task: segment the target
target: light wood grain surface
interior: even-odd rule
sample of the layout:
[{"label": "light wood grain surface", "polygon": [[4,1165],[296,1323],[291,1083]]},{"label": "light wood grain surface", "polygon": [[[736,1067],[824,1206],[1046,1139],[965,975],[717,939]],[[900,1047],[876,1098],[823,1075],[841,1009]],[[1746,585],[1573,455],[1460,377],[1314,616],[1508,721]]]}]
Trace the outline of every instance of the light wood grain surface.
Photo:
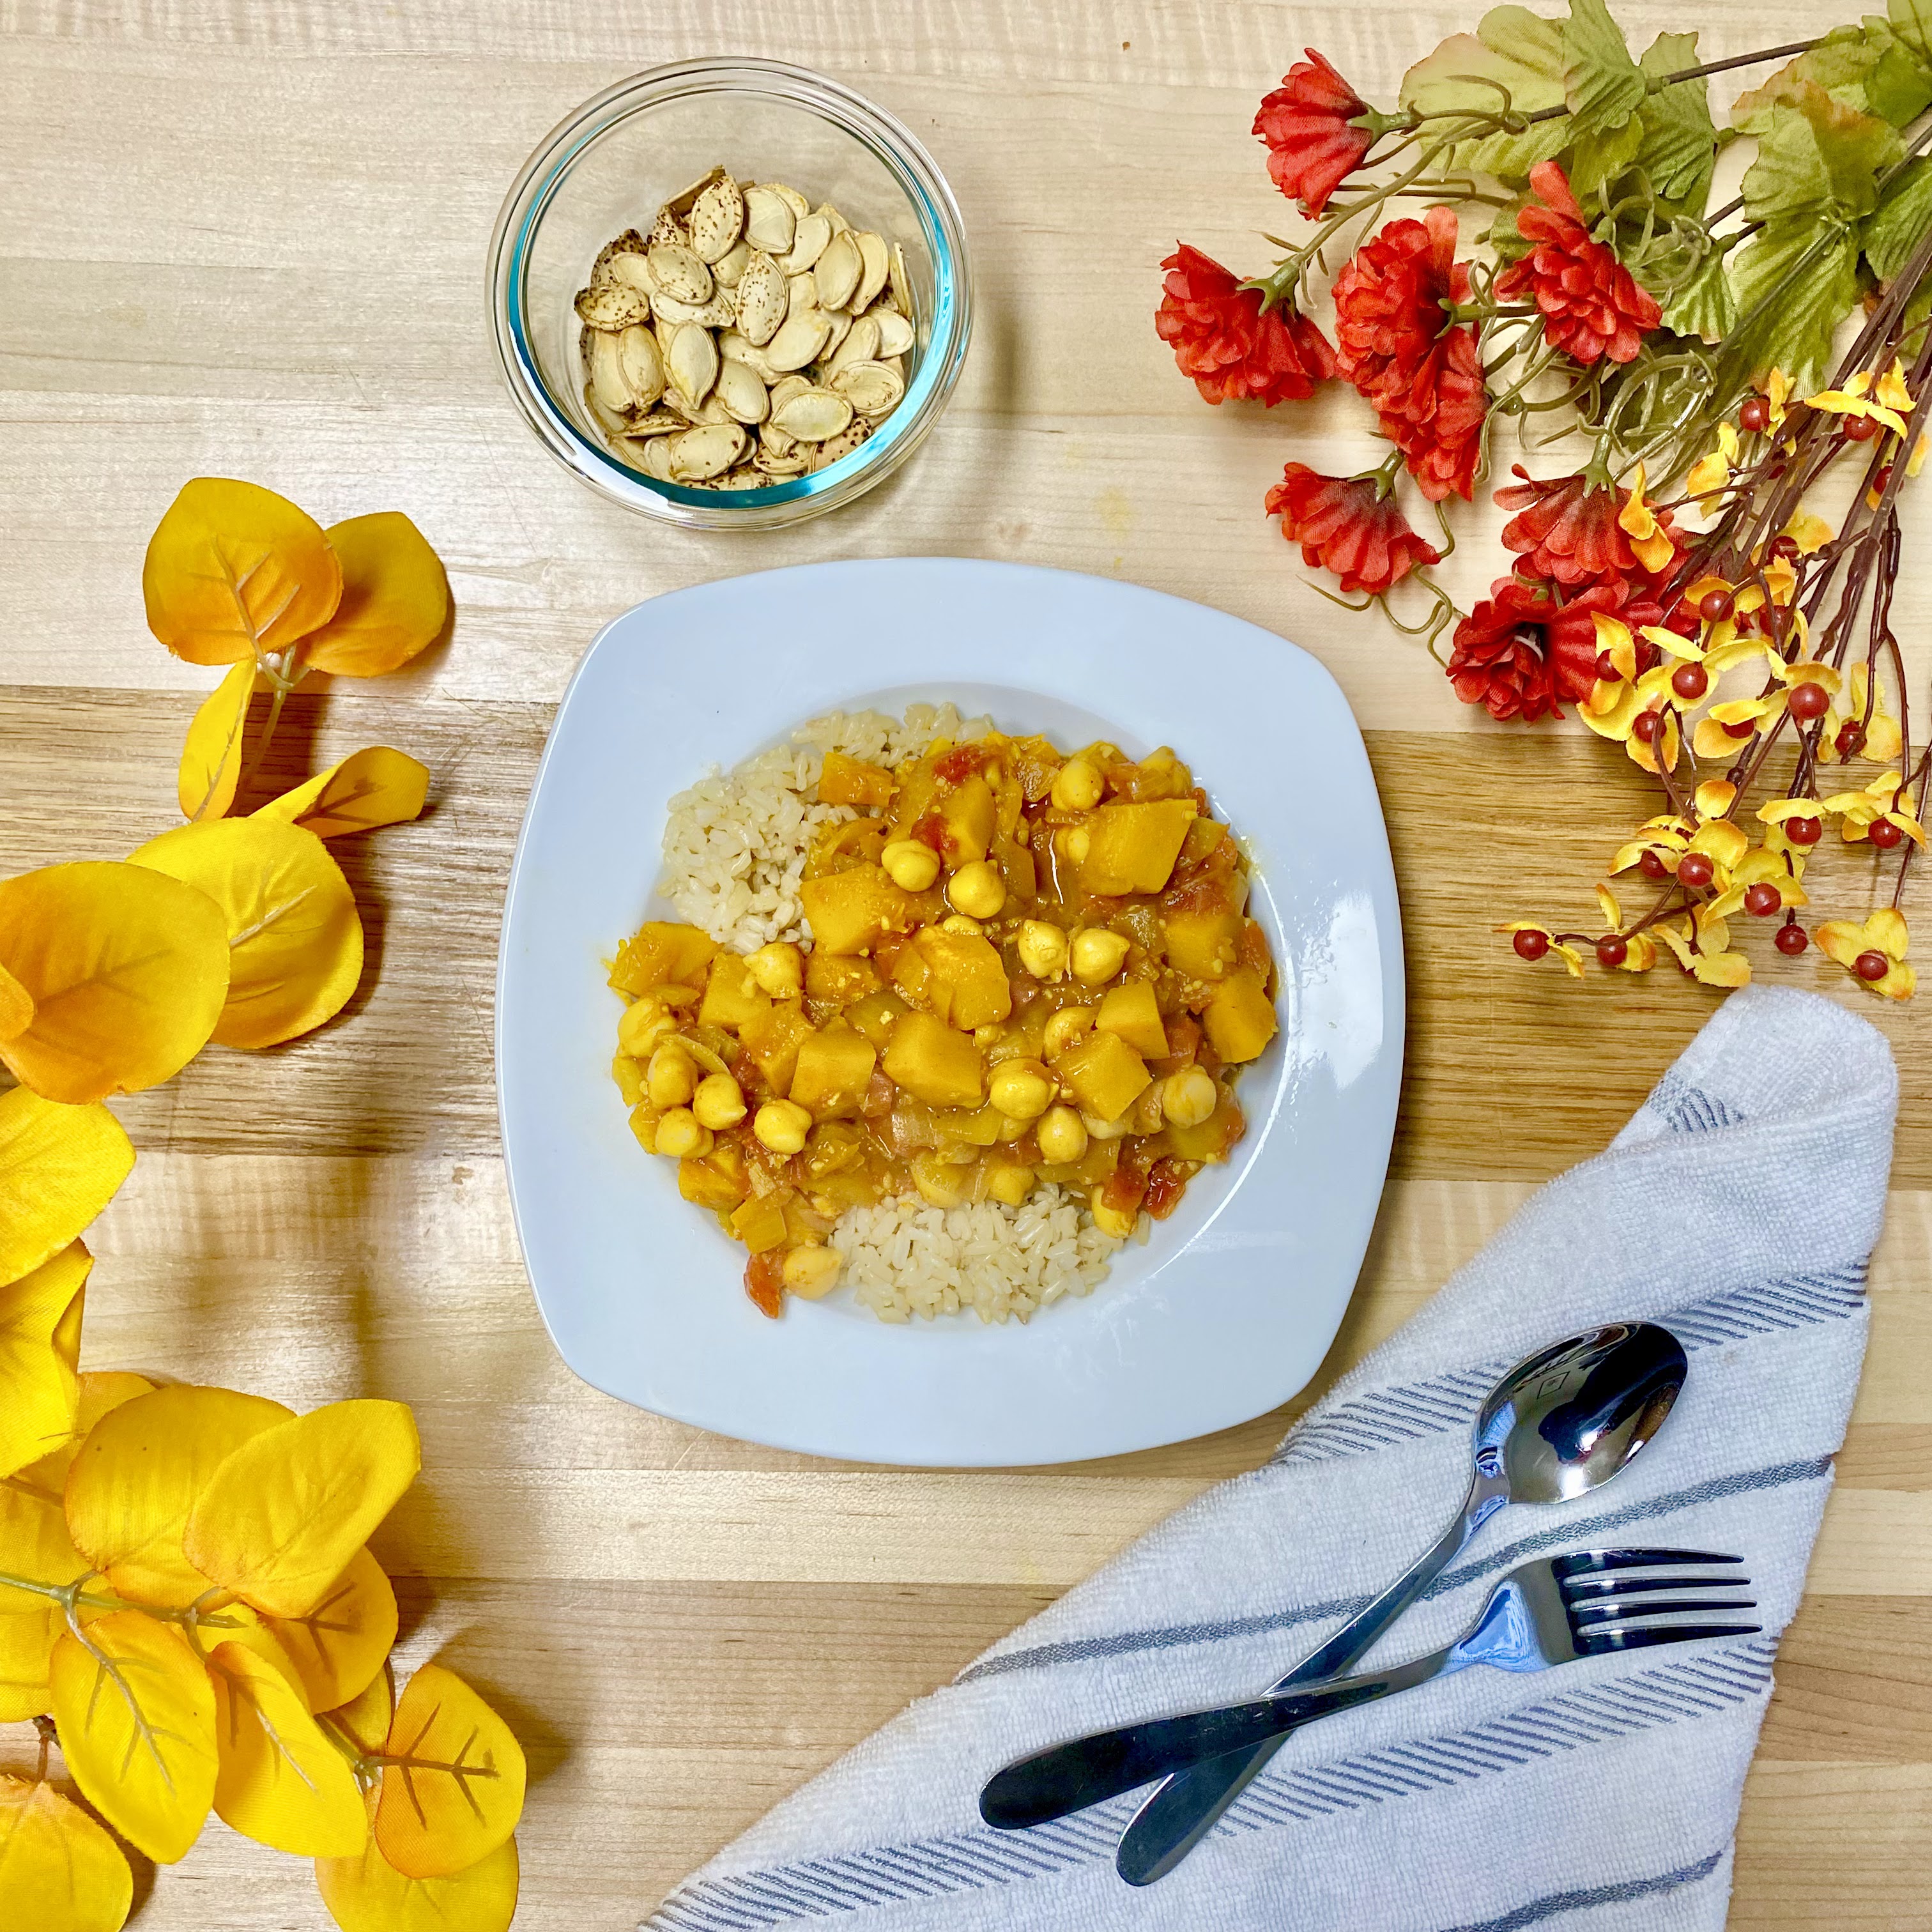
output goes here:
[{"label": "light wood grain surface", "polygon": [[[386,682],[304,694],[278,747],[272,781],[372,741],[411,748],[433,770],[432,809],[419,824],[339,845],[370,926],[372,970],[344,1018],[293,1048],[248,1058],[212,1048],[172,1084],[122,1106],[141,1164],[96,1232],[86,1360],[249,1388],[301,1406],[360,1393],[411,1401],[424,1432],[426,1473],[381,1540],[404,1595],[409,1658],[441,1647],[513,1717],[532,1762],[520,1927],[616,1932],[775,1800],[1207,1484],[1257,1462],[1300,1406],[1179,1448],[1054,1471],[968,1474],[854,1468],[748,1447],[632,1411],[581,1386],[552,1352],[526,1289],[507,1207],[492,1103],[490,1024],[496,922],[518,816],[555,700],[596,628],[638,599],[698,580],[796,560],[895,554],[985,554],[1117,574],[1221,606],[1296,638],[1333,668],[1367,730],[1403,887],[1411,986],[1409,1068],[1390,1186],[1360,1291],[1314,1394],[1411,1312],[1538,1183],[1602,1146],[1711,1008],[1676,979],[1568,983],[1499,960],[1487,925],[1532,904],[1586,905],[1592,866],[1641,796],[1613,754],[1578,736],[1496,730],[1456,703],[1420,649],[1320,601],[1260,508],[1288,448],[1334,469],[1369,453],[1367,413],[1342,394],[1273,415],[1202,406],[1152,333],[1158,260],[1180,234],[1249,271],[1288,215],[1246,132],[1256,98],[1311,41],[1372,93],[1477,10],[1344,0],[1330,8],[1186,0],[962,0],[943,8],[867,0],[340,3],[310,0],[8,0],[0,20],[0,870],[122,852],[171,821],[175,751],[207,673],[173,662],[144,628],[137,580],[146,536],[181,482],[202,472],[254,478],[331,519],[383,507],[406,510],[446,556],[460,611],[452,642]],[[837,518],[756,539],[676,533],[603,506],[542,454],[500,392],[484,326],[482,251],[502,190],[535,142],[580,99],[641,66],[709,51],[794,58],[855,84],[913,126],[955,184],[972,237],[981,323],[961,391],[926,451],[892,485]],[[1893,1039],[1906,1077],[1892,1222],[1873,1279],[1873,1346],[1839,1480],[1744,1803],[1733,1927],[1926,1928],[1932,1869],[1932,1050],[1922,1019],[1862,999],[1814,954],[1786,976],[1857,1002]],[[306,1868],[212,1826],[188,1861],[140,1882],[141,1928],[313,1928],[326,1922]],[[1816,32],[1815,8],[1709,0],[1702,9],[1621,7],[1634,38],[1705,21],[1707,56]],[[1466,597],[1490,569],[1474,541],[1448,573]],[[1932,612],[1922,575],[1899,599],[1911,632]],[[23,1730],[0,1727],[0,1762],[26,1757]]]}]

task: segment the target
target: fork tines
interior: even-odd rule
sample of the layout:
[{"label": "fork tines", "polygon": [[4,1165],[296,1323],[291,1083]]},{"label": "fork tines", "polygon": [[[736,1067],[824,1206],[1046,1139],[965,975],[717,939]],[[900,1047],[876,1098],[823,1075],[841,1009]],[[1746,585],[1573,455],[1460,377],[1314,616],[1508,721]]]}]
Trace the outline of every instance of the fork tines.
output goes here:
[{"label": "fork tines", "polygon": [[1714,1590],[1732,1592],[1749,1588],[1749,1576],[1716,1567],[1741,1564],[1742,1558],[1726,1553],[1665,1549],[1623,1549],[1578,1552],[1554,1559],[1550,1568],[1558,1584],[1574,1642],[1585,1654],[1599,1654],[1716,1637],[1757,1634],[1762,1627],[1737,1622],[1703,1621],[1712,1613],[1734,1613],[1755,1608],[1754,1600],[1742,1596],[1686,1597],[1683,1592]]}]

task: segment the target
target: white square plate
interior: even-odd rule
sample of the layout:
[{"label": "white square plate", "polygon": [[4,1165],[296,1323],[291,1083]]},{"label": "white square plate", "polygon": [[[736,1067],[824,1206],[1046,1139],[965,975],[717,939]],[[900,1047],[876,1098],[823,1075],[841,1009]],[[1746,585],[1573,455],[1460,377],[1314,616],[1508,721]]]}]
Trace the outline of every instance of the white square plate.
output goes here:
[{"label": "white square plate", "polygon": [[[564,697],[541,764],[512,870],[499,968],[496,1066],[503,1139],[516,1220],[538,1306],[566,1362],[592,1385],[647,1409],[737,1437],[827,1456],[921,1465],[1009,1466],[1100,1457],[1184,1439],[1238,1424],[1282,1403],[1312,1377],[1336,1330],[1360,1267],[1384,1178],[1402,1070],[1404,982],[1396,897],[1384,824],[1360,736],[1338,687],[1316,660],[1257,626],[1198,605],[1110,580],[974,560],[917,559],[822,564],[726,580],[657,598],[617,618],[595,640]],[[986,1326],[970,1314],[907,1327],[882,1324],[841,1292],[768,1319],[742,1289],[742,1251],[676,1192],[674,1166],[640,1150],[609,1073],[618,1009],[603,964],[652,908],[667,802],[712,764],[728,768],[818,713],[950,699],[1013,734],[1042,730],[1068,748],[1104,735],[1137,756],[1171,743],[1252,853],[1252,903],[1280,966],[1282,1034],[1238,1088],[1250,1125],[1227,1166],[1206,1168],[1145,1246],[1129,1246],[1090,1297],[1061,1299],[1024,1324]]]}]

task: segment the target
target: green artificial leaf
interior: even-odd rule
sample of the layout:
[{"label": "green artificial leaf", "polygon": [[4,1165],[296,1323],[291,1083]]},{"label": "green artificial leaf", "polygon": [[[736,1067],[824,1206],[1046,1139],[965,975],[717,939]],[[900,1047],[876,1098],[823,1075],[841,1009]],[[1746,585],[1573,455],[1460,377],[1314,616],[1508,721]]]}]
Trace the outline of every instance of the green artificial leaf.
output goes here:
[{"label": "green artificial leaf", "polygon": [[1903,151],[1897,132],[1888,123],[1837,103],[1814,81],[1796,82],[1790,98],[1774,101],[1758,119],[1758,152],[1742,182],[1748,218],[1774,224],[1810,222],[1833,213],[1856,218],[1869,213],[1876,201],[1876,176],[1898,159]]},{"label": "green artificial leaf", "polygon": [[1728,334],[1736,324],[1737,310],[1725,252],[1713,249],[1696,272],[1664,308],[1663,326],[1682,335],[1697,337],[1708,343],[1716,343]]},{"label": "green artificial leaf", "polygon": [[[1648,95],[1638,116],[1644,133],[1634,165],[1647,174],[1655,194],[1668,202],[1701,213],[1706,202],[1716,156],[1716,130],[1708,109],[1707,81],[1702,77],[1657,89]],[[1651,83],[1697,64],[1697,35],[1694,33],[1660,34],[1641,59],[1640,69]]]},{"label": "green artificial leaf", "polygon": [[[1407,71],[1400,92],[1401,104],[1425,115],[1496,114],[1508,109],[1526,115],[1564,105],[1564,62],[1558,26],[1516,5],[1504,5],[1486,13],[1474,34],[1454,34]],[[1502,132],[1458,142],[1447,164],[1454,169],[1521,183],[1537,162],[1554,157],[1570,143],[1573,129],[1568,117],[1557,116],[1516,133]]]},{"label": "green artificial leaf", "polygon": [[1922,64],[1932,68],[1932,0],[1887,0],[1887,16],[1892,29],[1902,44]]},{"label": "green artificial leaf", "polygon": [[1581,201],[1593,196],[1606,205],[1614,197],[1605,191],[1607,186],[1628,172],[1636,161],[1645,140],[1646,128],[1642,116],[1633,114],[1619,128],[1587,130],[1577,136],[1567,171],[1571,188]]},{"label": "green artificial leaf", "polygon": [[1822,88],[1833,100],[1858,112],[1868,112],[1895,126],[1903,126],[1932,102],[1932,74],[1929,74],[1882,20],[1834,28],[1822,41],[1784,66],[1760,86],[1741,94],[1732,105],[1732,124],[1753,134],[1760,131],[1770,107],[1779,101],[1794,102],[1807,81]]},{"label": "green artificial leaf", "polygon": [[1729,270],[1737,319],[1724,346],[1724,373],[1736,382],[1760,378],[1774,368],[1784,370],[1802,394],[1825,370],[1832,353],[1835,328],[1858,300],[1858,245],[1854,236],[1802,221],[1765,230],[1732,254]]},{"label": "green artificial leaf", "polygon": [[1623,34],[1602,0],[1571,0],[1570,16],[1558,28],[1563,52],[1565,96],[1570,106],[1573,130],[1578,135],[1621,128],[1642,104],[1646,94],[1646,77],[1631,56]]},{"label": "green artificial leaf", "polygon": [[1932,163],[1915,159],[1891,185],[1861,232],[1864,256],[1874,274],[1884,282],[1897,275],[1932,227]]}]

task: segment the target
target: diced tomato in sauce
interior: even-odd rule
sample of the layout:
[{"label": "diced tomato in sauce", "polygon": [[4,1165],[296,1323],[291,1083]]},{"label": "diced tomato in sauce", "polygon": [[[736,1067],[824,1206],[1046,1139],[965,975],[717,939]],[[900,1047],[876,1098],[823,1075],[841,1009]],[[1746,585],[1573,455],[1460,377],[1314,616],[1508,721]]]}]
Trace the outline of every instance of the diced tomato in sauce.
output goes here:
[{"label": "diced tomato in sauce", "polygon": [[969,743],[956,746],[941,755],[934,762],[934,776],[943,784],[952,786],[983,770],[994,760],[992,749],[978,744]]},{"label": "diced tomato in sauce", "polygon": [[776,1248],[751,1256],[745,1268],[744,1280],[748,1295],[760,1312],[773,1318],[779,1317],[784,1292],[783,1285],[784,1249]]},{"label": "diced tomato in sauce", "polygon": [[1142,1204],[1151,1218],[1161,1221],[1168,1217],[1179,1203],[1187,1186],[1187,1178],[1180,1170],[1179,1164],[1170,1158],[1164,1158],[1156,1162],[1149,1174],[1147,1190]]},{"label": "diced tomato in sauce", "polygon": [[946,826],[945,818],[938,813],[927,813],[916,821],[910,829],[909,837],[928,845],[934,851],[943,854],[945,844]]}]

